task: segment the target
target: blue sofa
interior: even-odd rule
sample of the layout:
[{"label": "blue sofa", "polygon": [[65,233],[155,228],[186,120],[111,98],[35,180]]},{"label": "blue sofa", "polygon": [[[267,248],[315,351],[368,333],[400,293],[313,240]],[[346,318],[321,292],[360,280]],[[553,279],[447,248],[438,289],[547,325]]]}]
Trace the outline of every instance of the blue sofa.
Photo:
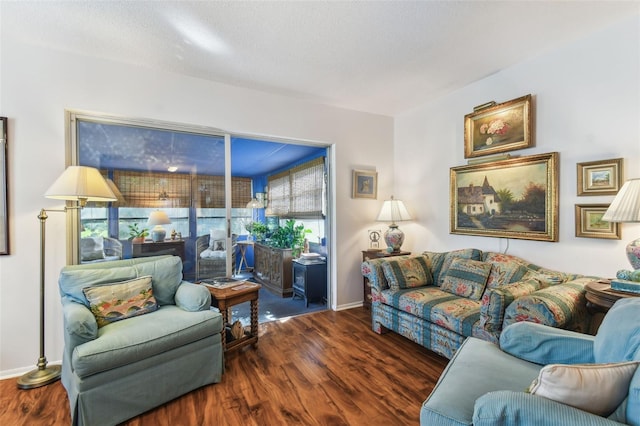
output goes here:
[{"label": "blue sofa", "polygon": [[[529,321],[564,329],[586,333],[589,329],[591,317],[587,310],[584,286],[596,278],[550,270],[512,255],[469,248],[444,252],[425,252],[421,254],[373,259],[362,263],[362,274],[368,278],[371,289],[372,330],[380,334],[390,330],[400,334],[445,357],[451,358],[467,337],[473,336],[496,344],[503,328],[516,322]],[[465,286],[456,282],[467,283],[467,276],[482,278],[476,285],[476,293],[467,295]],[[467,270],[465,264],[471,264],[475,268],[481,268],[484,275],[480,275],[477,270]],[[424,281],[418,282],[411,278],[424,272]],[[402,285],[403,280],[412,281],[407,285]],[[447,288],[445,284],[456,284]]]},{"label": "blue sofa", "polygon": [[[202,286],[182,281],[182,261],[177,256],[156,256],[101,263],[65,266],[60,273],[59,284],[64,316],[64,348],[61,379],[68,395],[73,425],[115,425],[202,386],[219,382],[223,372],[223,350],[221,345],[222,317],[218,310],[210,309],[211,299],[209,291]],[[135,316],[113,321],[120,314],[112,310],[101,311],[97,306],[122,306],[121,300],[111,305],[91,303],[94,290],[101,291],[117,289],[132,282],[145,284],[148,296],[149,279],[156,304],[150,303],[147,298],[142,310],[137,305],[127,309]],[[100,312],[108,312],[106,324]]]},{"label": "blue sofa", "polygon": [[[610,412],[599,415],[568,405],[561,399],[540,396],[525,392],[546,364],[564,364],[578,370],[585,367],[577,364],[591,364],[587,368],[603,368],[601,364],[640,361],[640,298],[619,299],[606,315],[595,337],[533,323],[522,322],[511,325],[501,333],[500,346],[472,337],[467,338],[451,360],[421,409],[420,422],[421,426],[457,426],[464,425],[487,426],[528,426],[570,426],[627,425],[640,426],[640,368],[633,366],[628,384],[617,387],[621,403],[612,399]],[[602,375],[594,385],[581,377],[586,391],[599,402],[603,398],[609,398],[613,392],[603,391],[605,385],[617,383],[613,376]],[[579,387],[569,387],[569,395],[579,395]],[[555,382],[553,390],[560,388],[561,384]]]}]

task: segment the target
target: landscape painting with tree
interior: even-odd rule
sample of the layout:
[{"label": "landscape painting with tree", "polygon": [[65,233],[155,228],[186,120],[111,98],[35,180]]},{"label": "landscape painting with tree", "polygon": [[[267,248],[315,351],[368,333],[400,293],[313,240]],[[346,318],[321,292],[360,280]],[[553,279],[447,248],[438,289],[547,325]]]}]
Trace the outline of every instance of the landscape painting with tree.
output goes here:
[{"label": "landscape painting with tree", "polygon": [[450,169],[450,194],[451,198],[450,223],[450,233],[459,234],[548,241],[557,241],[558,213],[557,153],[552,153],[529,156],[482,164],[456,167]]}]

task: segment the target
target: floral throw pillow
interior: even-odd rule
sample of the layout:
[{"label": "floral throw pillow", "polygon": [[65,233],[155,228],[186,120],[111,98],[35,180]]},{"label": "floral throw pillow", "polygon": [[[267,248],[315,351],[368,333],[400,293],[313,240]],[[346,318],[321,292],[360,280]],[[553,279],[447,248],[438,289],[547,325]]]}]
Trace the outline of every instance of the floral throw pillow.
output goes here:
[{"label": "floral throw pillow", "polygon": [[470,259],[455,258],[452,261],[441,286],[441,290],[463,297],[475,300],[480,300],[484,291],[492,265],[484,262]]},{"label": "floral throw pillow", "polygon": [[158,307],[152,288],[152,276],[144,276],[134,279],[117,283],[86,287],[82,290],[89,303],[90,309],[96,319],[99,328],[113,322],[155,311]]},{"label": "floral throw pillow", "polygon": [[417,256],[413,257],[399,257],[382,262],[382,269],[391,289],[396,290],[419,287],[433,284],[433,278],[427,263],[427,259],[423,256]]}]

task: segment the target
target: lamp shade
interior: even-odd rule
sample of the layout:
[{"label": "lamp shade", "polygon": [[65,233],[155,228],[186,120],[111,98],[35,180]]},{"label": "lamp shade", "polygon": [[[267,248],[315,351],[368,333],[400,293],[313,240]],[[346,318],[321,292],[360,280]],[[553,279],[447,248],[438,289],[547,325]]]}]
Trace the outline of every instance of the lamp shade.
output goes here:
[{"label": "lamp shade", "polygon": [[256,209],[257,208],[264,208],[264,207],[263,203],[258,200],[258,199],[254,197],[251,200],[248,204],[247,202],[246,208]]},{"label": "lamp shade", "polygon": [[383,205],[378,216],[376,220],[386,222],[392,222],[393,225],[395,222],[411,220],[411,216],[407,210],[405,204],[400,200],[395,200],[392,195],[391,200],[384,201]]},{"label": "lamp shade", "polygon": [[626,181],[601,219],[609,222],[640,222],[640,178],[637,178]]},{"label": "lamp shade", "polygon": [[88,201],[108,202],[118,200],[103,177],[97,169],[91,167],[81,166],[69,166],[54,182],[45,193],[45,197],[54,199],[76,201],[80,201],[82,206]]},{"label": "lamp shade", "polygon": [[163,211],[159,210],[154,210],[156,211],[151,212],[147,224],[150,226],[163,225],[167,224],[171,224],[171,221],[167,214]]}]

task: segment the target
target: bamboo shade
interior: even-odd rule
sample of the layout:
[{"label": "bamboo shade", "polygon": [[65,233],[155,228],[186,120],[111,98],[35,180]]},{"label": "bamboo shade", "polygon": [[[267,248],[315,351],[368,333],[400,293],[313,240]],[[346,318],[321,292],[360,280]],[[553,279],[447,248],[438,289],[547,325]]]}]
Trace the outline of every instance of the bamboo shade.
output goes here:
[{"label": "bamboo shade", "polygon": [[[194,193],[193,197],[198,208],[224,208],[225,204],[225,187],[224,176],[197,175],[195,178]],[[251,199],[252,182],[251,178],[231,177],[231,186],[232,208],[245,208],[247,204]]]},{"label": "bamboo shade", "polygon": [[325,182],[324,163],[324,157],[320,157],[268,178],[269,194],[269,205],[270,213],[284,217],[322,217],[324,213]]},{"label": "bamboo shade", "polygon": [[171,207],[189,207],[191,202],[191,178],[189,174],[146,172],[134,171],[114,170],[114,182],[126,200],[124,203],[113,203],[117,207],[139,207],[143,208],[148,207],[154,208]]}]

